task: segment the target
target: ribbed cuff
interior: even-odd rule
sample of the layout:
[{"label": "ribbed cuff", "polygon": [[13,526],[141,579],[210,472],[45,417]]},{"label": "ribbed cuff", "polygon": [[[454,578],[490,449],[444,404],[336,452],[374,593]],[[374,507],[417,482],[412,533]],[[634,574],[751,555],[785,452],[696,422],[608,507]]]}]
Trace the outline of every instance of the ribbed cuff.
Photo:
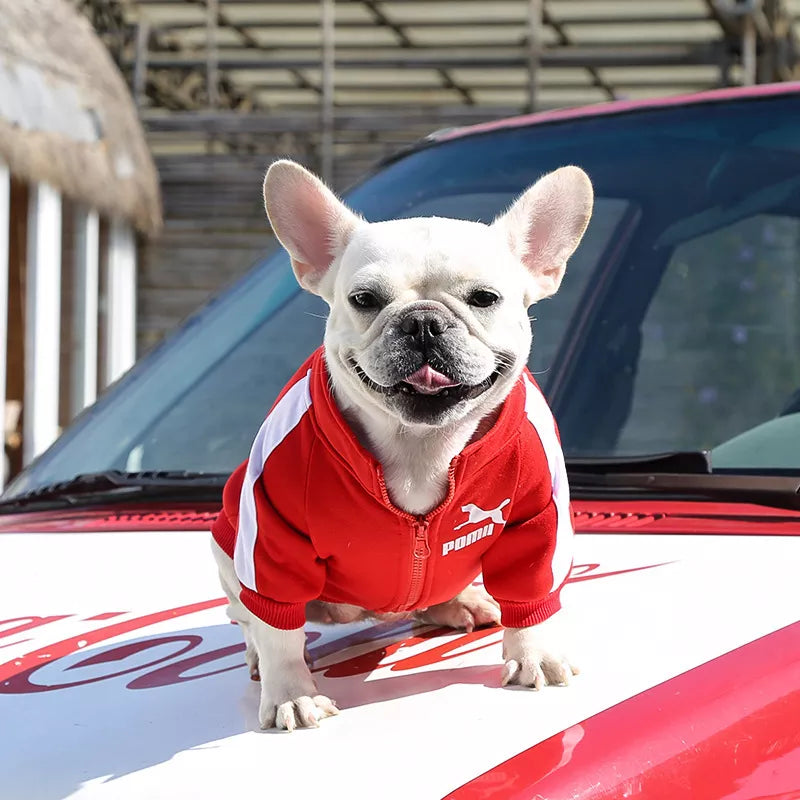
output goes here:
[{"label": "ribbed cuff", "polygon": [[544,621],[561,609],[560,589],[541,600],[529,602],[514,602],[498,600],[501,612],[501,623],[504,627],[513,628],[521,628],[535,625]]},{"label": "ribbed cuff", "polygon": [[236,534],[234,529],[231,525],[224,510],[222,510],[212,525],[211,530],[213,538],[224,552],[231,558],[233,558],[235,545]]},{"label": "ribbed cuff", "polygon": [[272,627],[284,630],[291,630],[304,627],[305,621],[305,603],[282,603],[266,598],[243,586],[240,593],[240,600],[254,615]]}]

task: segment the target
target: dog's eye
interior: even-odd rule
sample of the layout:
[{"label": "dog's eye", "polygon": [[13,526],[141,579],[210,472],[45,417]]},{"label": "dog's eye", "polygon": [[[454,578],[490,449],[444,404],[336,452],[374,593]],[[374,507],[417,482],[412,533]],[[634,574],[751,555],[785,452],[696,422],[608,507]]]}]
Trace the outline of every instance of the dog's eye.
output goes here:
[{"label": "dog's eye", "polygon": [[371,292],[365,291],[361,291],[353,294],[349,297],[351,304],[356,308],[360,310],[371,310],[379,308],[381,304],[379,298]]},{"label": "dog's eye", "polygon": [[476,290],[470,294],[467,301],[470,306],[481,308],[485,308],[494,305],[500,299],[497,293],[487,290]]}]

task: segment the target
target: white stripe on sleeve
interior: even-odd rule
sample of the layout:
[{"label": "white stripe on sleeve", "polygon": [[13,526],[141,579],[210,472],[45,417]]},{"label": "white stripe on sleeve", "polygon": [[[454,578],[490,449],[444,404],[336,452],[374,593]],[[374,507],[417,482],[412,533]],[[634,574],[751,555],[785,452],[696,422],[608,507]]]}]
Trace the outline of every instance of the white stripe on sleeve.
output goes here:
[{"label": "white stripe on sleeve", "polygon": [[301,420],[311,404],[310,387],[311,369],[305,376],[291,387],[267,417],[258,432],[251,449],[240,497],[239,522],[234,551],[234,568],[239,581],[249,589],[256,591],[254,551],[258,530],[254,492],[254,486],[262,474],[267,460],[273,451]]},{"label": "white stripe on sleeve", "polygon": [[552,591],[558,588],[566,579],[571,567],[573,552],[572,542],[573,532],[570,508],[569,488],[563,452],[556,433],[555,422],[551,411],[543,395],[526,375],[523,375],[526,391],[525,409],[527,417],[536,430],[544,449],[550,471],[554,501],[557,509],[557,522],[556,543],[551,565],[553,580]]}]

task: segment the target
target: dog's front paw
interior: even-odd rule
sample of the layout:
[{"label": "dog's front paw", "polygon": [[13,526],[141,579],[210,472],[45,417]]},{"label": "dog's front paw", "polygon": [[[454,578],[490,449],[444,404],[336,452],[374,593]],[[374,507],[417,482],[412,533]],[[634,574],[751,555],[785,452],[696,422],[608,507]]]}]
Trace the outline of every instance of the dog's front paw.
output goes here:
[{"label": "dog's front paw", "polygon": [[518,685],[533,688],[537,690],[546,685],[567,685],[573,675],[577,675],[579,671],[570,661],[563,651],[559,634],[560,621],[556,618],[552,618],[538,625],[524,628],[507,628],[504,633],[503,646],[503,656],[505,663],[502,676],[502,685]]},{"label": "dog's front paw", "polygon": [[326,717],[338,714],[338,709],[331,699],[319,693],[307,666],[296,665],[292,670],[282,669],[279,674],[261,676],[261,696],[259,708],[259,723],[263,729],[274,727],[291,731],[298,727],[319,727],[319,721]]},{"label": "dog's front paw", "polygon": [[500,623],[500,609],[496,601],[481,586],[468,586],[451,600],[428,608],[423,611],[417,613],[417,618],[421,621],[458,629],[463,629],[470,633],[475,627]]}]

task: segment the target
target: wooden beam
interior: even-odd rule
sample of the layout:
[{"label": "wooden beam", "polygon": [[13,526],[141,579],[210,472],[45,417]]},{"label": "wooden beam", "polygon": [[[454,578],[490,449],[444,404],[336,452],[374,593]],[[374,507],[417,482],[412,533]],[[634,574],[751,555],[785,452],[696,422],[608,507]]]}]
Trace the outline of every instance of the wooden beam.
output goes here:
[{"label": "wooden beam", "polygon": [[[709,81],[708,77],[683,77],[672,79],[666,74],[660,79],[650,77],[642,79],[635,75],[624,79],[615,80],[615,86],[623,91],[633,88],[644,89],[669,89],[692,91],[716,87],[717,83]],[[338,86],[342,91],[353,92],[368,92],[375,95],[373,105],[379,105],[383,102],[393,102],[390,96],[397,92],[411,92],[440,91],[443,87],[436,85],[411,82],[403,82],[402,74],[390,84],[365,80],[353,85]],[[544,72],[540,75],[539,90],[570,92],[584,92],[596,88],[606,93],[606,87],[593,83],[554,79]],[[527,86],[522,80],[513,82],[507,81],[486,82],[482,81],[471,87],[473,91],[484,92],[493,91],[526,90]],[[275,82],[259,81],[248,85],[247,90],[269,92],[277,96],[286,92],[297,93],[297,87]],[[348,113],[346,108],[339,106],[337,111],[344,115]],[[481,106],[489,111],[493,106]],[[314,101],[309,94],[309,105]],[[389,96],[386,100],[381,95]],[[375,113],[383,113],[377,109]]]},{"label": "wooden beam", "polygon": [[[146,128],[151,134],[180,132],[183,137],[203,137],[210,133],[240,134],[247,133],[261,134],[294,132],[301,133],[316,133],[319,129],[319,115],[315,110],[299,111],[276,114],[254,113],[245,115],[230,111],[211,114],[200,112],[185,112],[166,115],[145,115],[143,120]],[[393,109],[385,109],[350,111],[337,115],[337,130],[378,131],[417,126],[424,128],[426,133],[433,127],[458,123],[463,124],[510,116],[519,110],[512,107],[433,106],[429,109],[418,108],[413,110],[400,106]]]},{"label": "wooden beam", "polygon": [[537,106],[541,67],[543,10],[543,0],[528,0],[528,35],[527,40],[528,62],[528,112],[536,111]]},{"label": "wooden beam", "polygon": [[320,157],[321,169],[321,176],[325,182],[331,185],[333,178],[334,124],[335,56],[335,13],[334,0],[320,0],[320,19],[322,42],[321,62],[322,70],[322,91],[320,97],[321,127]]},{"label": "wooden beam", "polygon": [[60,192],[46,183],[37,183],[30,187],[27,227],[28,240],[27,253],[27,275],[25,291],[26,314],[25,319],[25,369],[23,439],[23,464],[27,464],[46,449],[58,435],[60,330],[61,250],[62,206]]},{"label": "wooden beam", "polygon": [[758,58],[757,50],[758,40],[758,35],[754,19],[751,15],[745,15],[742,20],[741,45],[742,57],[742,81],[743,85],[753,85],[757,83]]},{"label": "wooden beam", "polygon": [[147,16],[142,16],[139,21],[136,30],[135,61],[133,75],[133,96],[137,108],[141,109],[144,104],[148,65],[147,61],[150,32],[150,26]]},{"label": "wooden beam", "polygon": [[219,104],[219,79],[218,58],[219,54],[217,38],[219,7],[219,0],[206,0],[206,74],[207,104],[210,109],[215,109]]},{"label": "wooden beam", "polygon": [[[713,20],[710,14],[695,13],[681,15],[661,14],[618,17],[603,17],[559,15],[559,24],[566,25],[592,27],[673,24],[688,24]],[[523,15],[513,18],[504,18],[476,16],[453,19],[403,19],[402,29],[421,29],[430,30],[443,29],[449,31],[455,28],[510,28],[517,32],[524,23]],[[237,19],[237,26],[254,30],[309,30],[318,28],[319,24],[316,20],[299,19],[295,20],[275,20],[262,18]],[[205,27],[205,21],[175,20],[158,23],[157,29],[163,32],[198,29]],[[375,23],[370,20],[349,20],[337,23],[337,29],[344,31],[370,29],[374,29]]]},{"label": "wooden beam", "polygon": [[[651,41],[643,43],[614,43],[599,45],[578,45],[547,47],[541,53],[542,67],[583,67],[697,65],[717,65],[725,46],[724,42],[686,44]],[[337,56],[337,69],[424,68],[493,68],[526,67],[528,63],[527,47],[506,48],[478,45],[471,47],[400,48],[382,51],[369,47],[348,47],[345,53]],[[320,68],[319,58],[304,54],[251,57],[234,52],[220,55],[219,68],[223,70],[308,69]],[[196,55],[159,52],[150,55],[151,68],[172,68],[195,69],[204,66],[204,59]],[[282,50],[299,49],[287,47]]]}]

